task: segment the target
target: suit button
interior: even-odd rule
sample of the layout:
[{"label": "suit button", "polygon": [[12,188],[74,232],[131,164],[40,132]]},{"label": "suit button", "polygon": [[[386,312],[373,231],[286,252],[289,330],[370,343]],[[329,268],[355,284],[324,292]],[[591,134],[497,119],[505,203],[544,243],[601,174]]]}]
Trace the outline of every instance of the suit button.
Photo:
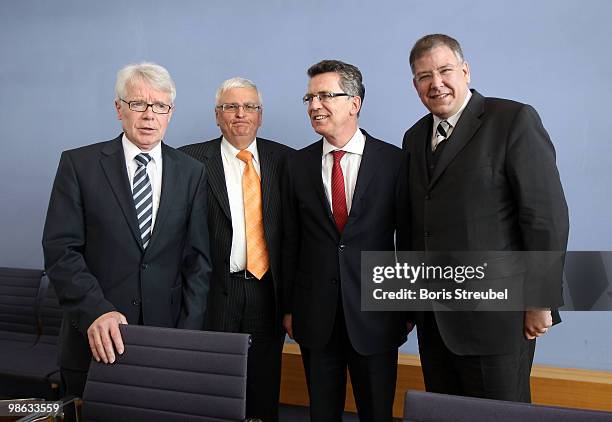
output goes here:
[{"label": "suit button", "polygon": [[430,237],[431,235],[432,234],[428,231],[425,231],[424,233],[424,237]]},{"label": "suit button", "polygon": [[142,270],[146,270],[148,268],[148,264],[142,264],[141,266]]},{"label": "suit button", "polygon": [[429,194],[428,194],[426,195],[425,195],[424,199],[426,200],[430,200],[431,198]]},{"label": "suit button", "polygon": [[344,244],[339,245],[339,248],[338,248],[340,252],[344,251],[346,249],[346,245]]},{"label": "suit button", "polygon": [[331,282],[331,284],[336,285],[338,282],[338,280],[336,279],[332,279]]},{"label": "suit button", "polygon": [[138,306],[140,303],[140,301],[136,299],[133,299],[131,303],[132,303],[133,306]]}]

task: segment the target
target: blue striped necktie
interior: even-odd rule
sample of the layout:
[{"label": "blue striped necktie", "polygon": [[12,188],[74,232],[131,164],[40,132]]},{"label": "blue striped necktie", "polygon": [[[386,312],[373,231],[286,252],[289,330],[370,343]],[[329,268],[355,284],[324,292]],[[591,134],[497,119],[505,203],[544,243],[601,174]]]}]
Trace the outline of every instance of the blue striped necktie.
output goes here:
[{"label": "blue striped necktie", "polygon": [[153,215],[152,210],[153,203],[151,182],[146,170],[147,165],[152,159],[150,155],[145,153],[140,153],[134,158],[137,164],[137,168],[133,180],[133,195],[143,247],[146,249],[152,234],[152,219]]}]

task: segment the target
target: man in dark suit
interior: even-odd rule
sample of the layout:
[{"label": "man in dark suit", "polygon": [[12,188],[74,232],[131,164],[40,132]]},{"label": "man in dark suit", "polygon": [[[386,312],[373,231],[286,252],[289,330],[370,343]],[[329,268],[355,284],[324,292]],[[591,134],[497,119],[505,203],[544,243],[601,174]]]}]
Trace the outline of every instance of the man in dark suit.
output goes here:
[{"label": "man in dark suit", "polygon": [[276,142],[256,137],[262,121],[262,100],[254,83],[244,78],[233,78],[224,82],[217,91],[215,112],[217,124],[223,133],[221,137],[207,142],[189,145],[180,149],[206,164],[209,176],[208,187],[210,194],[208,213],[209,230],[211,235],[213,272],[206,322],[207,330],[249,333],[252,337],[247,366],[247,417],[267,421],[278,421],[281,355],[285,335],[281,323],[282,315],[280,307],[280,260],[282,225],[280,186],[286,155],[290,148]]},{"label": "man in dark suit", "polygon": [[304,98],[312,128],[324,138],[290,155],[284,191],[285,239],[283,250],[285,309],[284,325],[289,333],[300,345],[310,395],[310,416],[312,421],[341,421],[345,403],[346,372],[348,368],[361,421],[391,421],[396,379],[398,347],[406,340],[406,323],[402,313],[361,311],[360,274],[361,251],[393,251],[397,215],[395,197],[402,160],[401,151],[396,147],[376,139],[357,126],[365,91],[358,67],[335,60],[325,60],[310,67],[308,90]]},{"label": "man in dark suit", "polygon": [[82,395],[87,372],[92,355],[98,361],[113,363],[117,353],[122,354],[124,349],[118,325],[125,323],[202,329],[211,268],[207,224],[206,172],[202,164],[161,143],[172,114],[175,91],[174,83],[165,68],[150,63],[125,66],[117,75],[115,107],[124,132],[116,139],[63,152],[53,187],[43,235],[43,245],[46,271],[55,288],[63,309],[63,319],[60,337],[59,361],[67,395]]},{"label": "man in dark suit", "polygon": [[[457,41],[445,35],[436,34],[423,37],[413,47],[410,57],[414,85],[424,105],[430,112],[406,132],[402,146],[409,153],[410,238],[407,242],[414,251],[557,251],[562,255],[566,248],[569,226],[567,208],[556,165],[553,145],[537,113],[531,106],[508,100],[484,97],[474,90],[469,90],[470,70]],[[530,401],[529,378],[535,345],[535,338],[545,333],[553,323],[552,309],[562,304],[560,275],[542,302],[541,295],[525,294],[526,307],[524,312],[426,312],[418,314],[417,322],[422,367],[427,391],[518,401]],[[526,292],[541,289],[540,281],[527,272],[524,283]]]}]

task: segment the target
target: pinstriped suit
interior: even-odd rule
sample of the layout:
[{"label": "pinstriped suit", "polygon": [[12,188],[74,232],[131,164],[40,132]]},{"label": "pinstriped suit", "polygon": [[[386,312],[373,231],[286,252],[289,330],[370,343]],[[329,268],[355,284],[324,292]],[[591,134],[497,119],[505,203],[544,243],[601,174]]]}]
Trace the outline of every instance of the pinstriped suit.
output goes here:
[{"label": "pinstriped suit", "polygon": [[[184,146],[179,149],[206,164],[208,175],[209,205],[208,214],[213,270],[206,320],[206,329],[217,331],[243,331],[253,335],[253,343],[249,352],[248,383],[256,383],[247,387],[247,413],[250,406],[262,406],[269,417],[263,419],[267,421],[276,419],[280,381],[280,364],[284,332],[282,326],[280,259],[282,227],[280,180],[284,171],[286,155],[292,148],[263,138],[256,138],[259,157],[262,189],[262,202],[265,237],[270,257],[270,269],[262,281],[253,280],[243,281],[230,277],[230,257],[232,242],[232,220],[221,152],[221,137],[210,141]],[[236,301],[245,300],[252,305],[255,300],[255,313],[250,315],[236,315]],[[261,288],[261,283],[269,283],[269,294],[262,296],[255,289]],[[258,322],[261,318],[272,322],[262,327]],[[264,351],[260,350],[260,339],[264,339]],[[255,325],[244,323],[248,319],[255,320]]]}]

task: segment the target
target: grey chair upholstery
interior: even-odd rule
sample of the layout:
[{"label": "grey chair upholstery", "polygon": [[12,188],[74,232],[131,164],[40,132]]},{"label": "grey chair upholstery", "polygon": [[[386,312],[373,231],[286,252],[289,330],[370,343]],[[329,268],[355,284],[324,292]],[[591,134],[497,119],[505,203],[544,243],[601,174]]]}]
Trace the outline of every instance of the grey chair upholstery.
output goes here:
[{"label": "grey chair upholstery", "polygon": [[54,289],[50,283],[48,278],[45,274],[41,280],[40,294],[39,301],[37,308],[37,321],[39,329],[39,333],[38,344],[44,344],[57,345],[62,321],[62,310]]},{"label": "grey chair upholstery", "polygon": [[38,338],[36,344],[31,348],[31,353],[37,361],[42,373],[46,374],[46,378],[50,384],[60,385],[60,378],[57,355],[58,355],[58,340],[62,319],[62,311],[53,286],[49,284],[49,280],[45,274],[41,280],[37,309],[37,314]]},{"label": "grey chair upholstery", "polygon": [[612,413],[545,406],[468,397],[464,397],[416,391],[408,391],[405,396],[404,409],[404,422],[411,422],[512,422],[517,421],[530,422],[612,422]]},{"label": "grey chair upholstery", "polygon": [[112,365],[92,361],[83,397],[83,419],[87,421],[198,421],[237,421],[245,419],[246,391],[246,367],[250,335],[246,334],[199,331],[127,325],[120,327],[126,351]]},{"label": "grey chair upholstery", "polygon": [[37,339],[36,308],[40,282],[43,275],[43,270],[37,270],[10,268],[0,268],[0,343],[16,343],[11,346],[28,347],[33,345]]},{"label": "grey chair upholstery", "polygon": [[[57,359],[57,330],[50,330],[48,335],[44,335],[48,318],[41,318],[41,309],[46,309],[50,305],[42,304],[48,293],[48,282],[42,282],[44,273],[40,270],[9,268],[0,268],[0,397],[38,397],[50,399],[58,399],[59,381]],[[54,307],[60,308],[56,298]]]}]

